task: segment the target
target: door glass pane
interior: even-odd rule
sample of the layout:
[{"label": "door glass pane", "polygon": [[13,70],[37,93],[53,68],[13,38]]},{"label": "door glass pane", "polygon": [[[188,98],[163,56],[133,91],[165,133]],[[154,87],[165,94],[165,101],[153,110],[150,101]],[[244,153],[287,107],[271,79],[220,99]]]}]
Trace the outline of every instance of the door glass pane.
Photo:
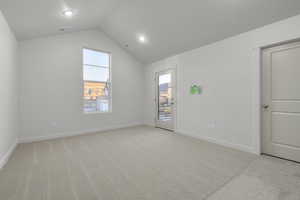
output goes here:
[{"label": "door glass pane", "polygon": [[158,95],[159,96],[158,103],[158,119],[161,121],[167,121],[172,119],[172,96],[171,77],[171,73],[169,73],[167,74],[159,75],[159,83],[158,90],[159,88]]}]

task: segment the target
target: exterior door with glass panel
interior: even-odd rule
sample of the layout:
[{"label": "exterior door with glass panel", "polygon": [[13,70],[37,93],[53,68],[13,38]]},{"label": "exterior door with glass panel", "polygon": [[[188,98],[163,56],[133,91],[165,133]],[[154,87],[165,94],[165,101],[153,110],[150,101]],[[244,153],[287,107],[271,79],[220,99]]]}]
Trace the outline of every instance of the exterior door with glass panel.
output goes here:
[{"label": "exterior door with glass panel", "polygon": [[262,113],[263,119],[263,141],[262,145],[263,153],[283,158],[300,162],[300,41],[288,44],[274,47],[263,50],[263,103],[262,107],[263,111]]},{"label": "exterior door with glass panel", "polygon": [[176,87],[175,82],[176,84],[175,75],[175,71],[173,69],[169,70],[163,71],[156,73],[156,106],[156,127],[167,129],[173,131],[174,131],[175,113],[175,105],[176,101],[175,96]]}]

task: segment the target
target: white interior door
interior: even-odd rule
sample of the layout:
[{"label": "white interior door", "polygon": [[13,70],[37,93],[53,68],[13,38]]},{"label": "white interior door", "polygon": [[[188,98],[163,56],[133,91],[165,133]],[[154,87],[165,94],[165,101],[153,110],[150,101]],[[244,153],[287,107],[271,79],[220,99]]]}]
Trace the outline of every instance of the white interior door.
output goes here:
[{"label": "white interior door", "polygon": [[174,131],[175,124],[176,104],[176,89],[175,70],[173,69],[169,69],[171,70],[167,70],[156,73],[156,79],[155,77],[156,87],[156,127],[162,128]]},{"label": "white interior door", "polygon": [[263,128],[262,147],[263,153],[269,154],[275,156],[300,162],[300,42],[290,43],[290,44],[273,47],[263,50],[263,58],[262,62],[263,66],[263,110],[262,114],[263,118]]}]

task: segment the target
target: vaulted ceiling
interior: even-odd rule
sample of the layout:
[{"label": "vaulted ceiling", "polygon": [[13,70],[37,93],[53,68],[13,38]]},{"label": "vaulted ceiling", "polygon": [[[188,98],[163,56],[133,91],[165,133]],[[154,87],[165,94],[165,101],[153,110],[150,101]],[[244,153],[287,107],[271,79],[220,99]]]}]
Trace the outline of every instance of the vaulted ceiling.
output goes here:
[{"label": "vaulted ceiling", "polygon": [[[61,27],[67,32],[70,32],[93,28],[99,28],[109,36],[129,51],[137,58],[144,63],[148,63],[188,50],[192,49],[277,21],[296,15],[300,14],[300,0],[0,0],[0,9],[4,14],[10,25],[15,32],[19,40],[23,40],[38,37],[61,33]],[[69,19],[64,17],[61,12],[66,9],[72,9],[75,13],[74,17]],[[139,34],[144,34],[149,42],[143,44],[139,43],[137,39]]]}]

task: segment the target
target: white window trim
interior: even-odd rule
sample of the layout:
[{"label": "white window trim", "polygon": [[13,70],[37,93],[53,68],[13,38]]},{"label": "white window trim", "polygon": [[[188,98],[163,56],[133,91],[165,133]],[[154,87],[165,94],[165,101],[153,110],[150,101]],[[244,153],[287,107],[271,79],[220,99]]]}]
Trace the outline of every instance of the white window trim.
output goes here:
[{"label": "white window trim", "polygon": [[[81,72],[82,80],[81,78],[82,84],[82,96],[81,94],[82,102],[81,109],[82,109],[84,114],[108,114],[112,113],[112,96],[113,91],[112,80],[112,54],[111,52],[98,49],[87,47],[83,46],[81,49],[81,58],[82,62],[81,69],[82,69]],[[108,98],[110,103],[109,104],[109,110],[106,112],[101,111],[87,112],[84,109],[84,78],[83,80],[84,74],[84,66],[83,51],[84,49],[96,51],[103,53],[109,54],[109,71],[110,89],[110,95],[106,98]],[[99,67],[103,67],[101,66],[96,66]],[[105,66],[104,66],[105,68],[107,67]],[[91,64],[90,66],[92,66]]]}]

